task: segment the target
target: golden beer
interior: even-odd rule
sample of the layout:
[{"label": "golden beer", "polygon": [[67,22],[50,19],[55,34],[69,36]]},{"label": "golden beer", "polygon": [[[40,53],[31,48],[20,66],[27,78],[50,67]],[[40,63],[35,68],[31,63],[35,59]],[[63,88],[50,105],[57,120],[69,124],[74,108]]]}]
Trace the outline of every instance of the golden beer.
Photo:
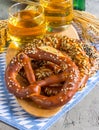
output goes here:
[{"label": "golden beer", "polygon": [[44,7],[44,11],[46,19],[46,21],[48,25],[48,26],[55,27],[64,26],[68,24],[72,21],[73,17],[73,9],[72,0],[40,0],[41,5]]},{"label": "golden beer", "polygon": [[[32,40],[32,39],[36,37],[40,37],[44,34],[46,30],[45,21],[44,15],[42,11],[43,11],[40,5],[36,5],[36,9],[34,6],[29,6],[29,4],[27,8],[26,4],[25,3],[23,7],[22,5],[22,10],[18,11],[14,13],[13,14],[13,15],[10,14],[8,25],[10,37],[13,41],[24,43],[22,42],[28,42]],[[17,5],[20,6],[20,4]]]}]

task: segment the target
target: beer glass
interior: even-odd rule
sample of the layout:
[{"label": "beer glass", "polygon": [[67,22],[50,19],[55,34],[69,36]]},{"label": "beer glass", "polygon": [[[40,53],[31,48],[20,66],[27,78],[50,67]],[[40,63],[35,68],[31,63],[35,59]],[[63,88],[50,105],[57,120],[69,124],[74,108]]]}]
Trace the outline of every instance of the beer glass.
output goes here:
[{"label": "beer glass", "polygon": [[56,28],[60,28],[64,27],[69,24],[70,24],[73,18],[73,5],[72,0],[40,0],[41,5],[44,7],[44,12],[46,20],[46,22],[48,26],[49,27]]},{"label": "beer glass", "polygon": [[25,43],[29,42],[33,40],[33,38],[37,37],[41,37],[45,34],[46,30],[45,18],[44,14],[44,10],[42,6],[40,4],[34,3],[31,5],[29,5],[25,3],[19,3],[12,5],[9,9],[9,13],[8,28],[11,40],[15,42],[16,43],[22,44]]}]

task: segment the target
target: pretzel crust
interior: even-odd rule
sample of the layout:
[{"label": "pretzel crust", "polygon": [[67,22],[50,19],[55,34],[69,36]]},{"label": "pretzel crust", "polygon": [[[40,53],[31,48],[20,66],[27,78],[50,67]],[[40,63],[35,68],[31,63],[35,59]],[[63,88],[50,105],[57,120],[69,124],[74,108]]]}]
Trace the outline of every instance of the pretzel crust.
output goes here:
[{"label": "pretzel crust", "polygon": [[[79,88],[80,80],[80,76],[79,71],[77,67],[68,56],[68,55],[61,56],[51,53],[48,52],[39,48],[33,47],[35,48],[29,49],[31,48],[27,48],[23,51],[18,53],[13,59],[7,67],[5,74],[5,78],[8,90],[12,93],[17,97],[22,98],[30,98],[34,102],[40,107],[49,109],[50,108],[55,108],[63,105],[69,101],[73,96],[78,89]],[[30,59],[28,58],[32,58],[36,60],[47,60],[52,62],[62,67],[63,72],[59,74],[48,77],[43,80],[37,81],[35,81],[35,76],[30,64]],[[40,94],[41,90],[41,87],[48,86],[52,84],[58,83],[60,82],[64,82],[63,86],[60,92],[54,96],[46,97],[48,96],[42,95]],[[17,82],[16,77],[17,74],[23,66],[24,66],[29,83],[28,87],[20,86],[21,85]],[[57,53],[58,55],[58,52]]]},{"label": "pretzel crust", "polygon": [[[27,54],[30,53],[29,49],[30,50],[33,48],[37,48],[50,53],[57,55],[57,54],[61,57],[65,57],[65,55],[69,55],[70,59],[75,63],[72,64],[76,64],[76,68],[79,69],[79,82],[75,91],[71,96],[69,100],[67,100],[64,104],[66,104],[78,90],[81,86],[82,84],[84,87],[89,77],[90,65],[89,61],[89,57],[88,57],[83,49],[81,43],[79,46],[79,40],[72,39],[65,36],[61,37],[57,36],[46,36],[42,39],[34,39],[32,43],[29,43],[22,48],[21,52],[26,55],[31,59]],[[51,107],[44,105],[39,104],[39,102],[35,100],[32,94],[31,95],[31,96],[27,98],[17,97],[18,102],[22,107],[24,109],[29,113],[36,116],[41,117],[48,117],[52,116],[61,110],[61,108],[63,105],[63,104],[59,105],[51,105]],[[64,82],[63,83],[59,83],[51,86],[50,85],[41,87],[41,91],[43,91],[44,96],[51,97],[49,98],[54,97],[60,93],[63,89],[62,89]],[[34,70],[32,66],[32,68],[36,75],[35,76],[34,80],[36,79],[38,84],[39,79],[40,80],[42,80],[42,78],[44,75],[42,74],[47,72],[46,66],[46,64],[43,64],[45,68],[45,69],[41,67],[38,66],[40,62],[41,62],[42,65],[42,61],[40,60],[38,60],[37,62],[37,66],[40,67],[36,69],[38,70]],[[47,64],[48,67],[49,66],[50,66],[52,70],[50,71],[54,70],[55,74],[58,74],[55,72],[60,72],[61,69],[59,64],[58,68],[57,68],[55,63]],[[16,55],[14,50],[10,48],[9,50],[8,48],[7,60],[7,64],[9,61],[8,59],[10,54],[10,56]],[[27,82],[28,81],[24,82],[23,78],[18,74],[17,78],[19,79],[17,80],[20,84],[21,86],[26,84]],[[49,73],[48,76],[52,75],[52,71],[51,73],[48,69]],[[64,100],[60,98],[61,103]],[[70,91],[72,91],[67,88],[69,93]],[[70,46],[68,46],[69,44],[70,42]],[[20,83],[22,80],[22,84]],[[67,50],[71,49],[70,50],[70,51]],[[42,71],[41,72],[41,73],[38,72]],[[71,53],[74,52],[76,53]],[[28,83],[27,86],[29,85]],[[64,45],[63,43],[64,41]],[[87,65],[87,69],[86,67]],[[46,71],[44,70],[46,69]],[[40,79],[39,77],[40,75]],[[41,94],[40,96],[42,96]],[[65,44],[66,43],[68,44]],[[11,60],[11,57],[10,58]],[[34,63],[35,65],[35,62]],[[45,77],[46,79],[46,76]],[[37,97],[36,98],[37,100]],[[43,114],[44,113],[46,114]]]}]

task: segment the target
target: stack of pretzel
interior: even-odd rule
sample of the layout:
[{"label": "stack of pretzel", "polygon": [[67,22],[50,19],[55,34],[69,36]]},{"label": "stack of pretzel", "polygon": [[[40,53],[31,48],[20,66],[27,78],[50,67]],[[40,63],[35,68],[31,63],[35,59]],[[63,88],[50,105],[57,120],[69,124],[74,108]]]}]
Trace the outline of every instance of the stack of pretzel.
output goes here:
[{"label": "stack of pretzel", "polygon": [[66,37],[66,36],[51,35],[47,35],[42,38],[36,39],[35,39],[30,43],[26,44],[14,57],[7,66],[5,73],[5,79],[7,88],[11,93],[15,95],[22,106],[25,106],[25,109],[29,112],[36,116],[47,117],[51,116],[53,115],[63,107],[67,102],[71,100],[75,93],[81,89],[85,86],[88,79],[91,76],[99,69],[99,54],[95,48],[90,46],[89,45],[89,44],[84,43],[79,40]]},{"label": "stack of pretzel", "polygon": [[[5,72],[5,79],[7,88],[11,94],[12,93],[15,96],[20,104],[25,110],[31,114],[36,115],[34,116],[47,117],[52,116],[58,112],[66,103],[70,101],[77,91],[82,90],[85,86],[89,77],[90,77],[99,70],[99,52],[92,46],[89,43],[83,42],[80,40],[70,38],[66,36],[52,35],[45,35],[43,38],[35,39],[30,43],[27,44],[21,48],[8,64],[6,69]],[[7,33],[7,21],[2,21],[1,19],[0,24],[0,47],[5,44],[6,44],[7,40],[9,39]],[[12,53],[11,51],[11,55],[13,55]],[[10,55],[10,53],[7,54]]]}]

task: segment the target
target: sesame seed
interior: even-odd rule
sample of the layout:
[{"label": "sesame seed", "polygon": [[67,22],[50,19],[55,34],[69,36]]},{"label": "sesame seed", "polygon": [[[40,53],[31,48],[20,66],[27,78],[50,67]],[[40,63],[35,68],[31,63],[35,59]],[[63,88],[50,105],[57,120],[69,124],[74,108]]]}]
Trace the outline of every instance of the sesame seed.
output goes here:
[{"label": "sesame seed", "polygon": [[27,96],[29,93],[27,90],[26,92]]},{"label": "sesame seed", "polygon": [[13,85],[9,85],[9,88],[13,87],[11,86]]},{"label": "sesame seed", "polygon": [[61,102],[63,102],[63,99],[61,99]]},{"label": "sesame seed", "polygon": [[17,87],[16,92],[19,92],[19,89]]}]

